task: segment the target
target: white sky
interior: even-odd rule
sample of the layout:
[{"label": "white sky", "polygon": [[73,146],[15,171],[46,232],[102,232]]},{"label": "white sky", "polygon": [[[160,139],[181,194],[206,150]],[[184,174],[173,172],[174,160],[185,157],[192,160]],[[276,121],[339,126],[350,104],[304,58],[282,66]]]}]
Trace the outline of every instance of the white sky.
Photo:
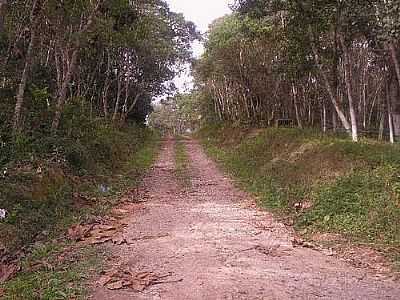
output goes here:
[{"label": "white sky", "polygon": [[[233,2],[233,0],[165,0],[170,6],[171,10],[179,13],[183,13],[186,20],[194,22],[199,30],[204,34],[207,30],[209,25],[216,19],[230,13],[229,4]],[[190,86],[191,77],[188,73],[175,80],[176,85],[184,90],[185,84]],[[193,48],[194,55],[197,57],[203,53],[203,49],[202,45],[198,43],[194,43]]]}]

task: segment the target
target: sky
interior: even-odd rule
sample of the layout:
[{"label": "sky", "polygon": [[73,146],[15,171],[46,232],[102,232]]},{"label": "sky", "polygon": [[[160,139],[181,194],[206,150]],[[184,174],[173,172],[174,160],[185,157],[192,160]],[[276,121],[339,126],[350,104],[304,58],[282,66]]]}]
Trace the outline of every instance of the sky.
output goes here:
[{"label": "sky", "polygon": [[[186,20],[194,22],[199,30],[204,34],[207,30],[209,25],[216,19],[230,13],[229,4],[233,2],[233,0],[166,0],[172,11],[184,14]],[[186,85],[190,87],[191,78],[189,72],[175,79],[175,84],[182,90],[184,90]],[[193,43],[193,52],[196,57],[198,57],[204,52],[202,45],[199,43]]]}]

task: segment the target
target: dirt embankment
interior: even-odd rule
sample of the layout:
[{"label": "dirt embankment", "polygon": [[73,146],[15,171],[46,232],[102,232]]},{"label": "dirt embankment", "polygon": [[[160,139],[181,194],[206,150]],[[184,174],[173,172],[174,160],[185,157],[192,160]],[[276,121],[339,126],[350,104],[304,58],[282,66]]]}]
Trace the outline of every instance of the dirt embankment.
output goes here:
[{"label": "dirt embankment", "polygon": [[95,285],[92,298],[97,300],[108,299],[247,299],[400,299],[400,285],[388,278],[384,278],[364,269],[357,269],[334,257],[296,244],[291,229],[275,221],[272,215],[256,208],[254,200],[245,193],[235,188],[230,179],[220,172],[212,161],[208,159],[196,141],[188,140],[186,144],[191,164],[190,172],[191,186],[186,188],[177,182],[175,174],[173,143],[170,139],[165,144],[157,162],[142,184],[142,203],[131,205],[129,223],[123,235],[127,242],[111,248],[115,258],[110,264],[112,270],[103,276]]}]

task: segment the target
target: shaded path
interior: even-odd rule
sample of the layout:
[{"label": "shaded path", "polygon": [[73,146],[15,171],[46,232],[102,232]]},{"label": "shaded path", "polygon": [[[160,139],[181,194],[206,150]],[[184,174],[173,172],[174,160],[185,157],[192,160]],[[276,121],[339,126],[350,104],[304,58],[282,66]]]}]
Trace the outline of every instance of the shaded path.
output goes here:
[{"label": "shaded path", "polygon": [[191,187],[185,188],[176,179],[174,173],[174,142],[170,139],[164,145],[157,162],[143,183],[145,203],[134,205],[130,222],[124,234],[128,241],[133,241],[131,245],[112,246],[112,251],[118,258],[114,263],[128,266],[137,271],[146,271],[162,274],[171,273],[170,282],[152,286],[140,293],[127,290],[110,291],[99,286],[95,290],[91,299],[169,299],[173,300],[190,299],[400,299],[400,287],[397,283],[376,277],[362,269],[356,269],[335,258],[307,248],[293,248],[291,233],[282,224],[275,222],[271,215],[256,208],[249,196],[235,188],[230,180],[221,173],[212,161],[208,159],[197,142],[189,140],[186,144],[191,164]]}]

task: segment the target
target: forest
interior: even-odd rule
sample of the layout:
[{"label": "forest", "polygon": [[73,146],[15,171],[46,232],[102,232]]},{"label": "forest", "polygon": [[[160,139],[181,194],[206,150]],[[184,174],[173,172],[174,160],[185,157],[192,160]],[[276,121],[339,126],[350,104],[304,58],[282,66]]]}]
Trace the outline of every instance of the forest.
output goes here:
[{"label": "forest", "polygon": [[[232,0],[229,7],[231,12],[214,20],[204,33],[185,14],[173,11],[174,0],[0,0],[0,299],[141,299],[378,299],[399,299],[400,247],[400,0]],[[201,54],[196,53],[195,42],[201,42],[205,48]],[[178,86],[181,75],[188,76],[185,88]]]},{"label": "forest", "polygon": [[193,64],[196,88],[203,96],[197,97],[204,118],[211,121],[251,126],[292,126],[300,128],[315,128],[325,131],[347,132],[355,142],[362,135],[392,142],[400,135],[400,3],[394,0],[343,1],[315,0],[298,1],[294,0],[241,0],[234,3],[234,13],[217,20],[211,25],[205,41],[205,54]]}]

